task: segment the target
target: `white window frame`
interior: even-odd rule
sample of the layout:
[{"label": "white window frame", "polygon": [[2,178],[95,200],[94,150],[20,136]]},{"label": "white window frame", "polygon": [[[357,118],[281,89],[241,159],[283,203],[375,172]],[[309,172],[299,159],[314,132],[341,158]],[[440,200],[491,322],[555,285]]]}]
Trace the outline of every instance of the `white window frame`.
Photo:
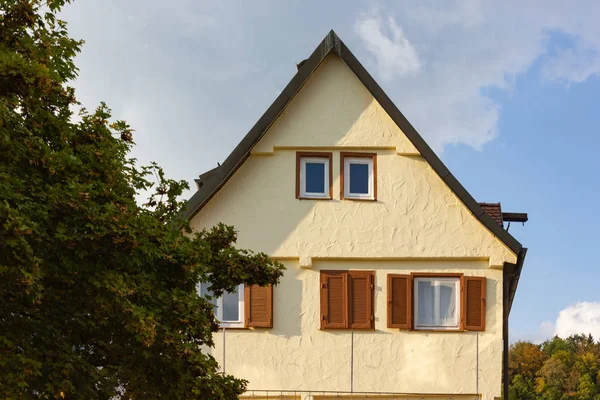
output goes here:
[{"label": "white window frame", "polygon": [[[300,197],[303,198],[328,199],[331,197],[330,190],[329,173],[330,167],[329,162],[329,158],[321,157],[312,157],[309,156],[305,157],[300,157]],[[317,192],[306,192],[306,163],[318,163],[324,165],[324,192],[321,193]]]},{"label": "white window frame", "polygon": [[[219,297],[214,300],[216,304],[215,309],[215,316],[219,322],[219,326],[223,328],[243,328],[245,325],[244,313],[245,309],[244,304],[244,288],[245,288],[244,284],[240,284],[237,288],[238,300],[238,311],[239,319],[236,321],[223,321],[223,301],[222,297]],[[202,297],[202,290],[203,289],[199,288],[199,293]],[[204,285],[202,282],[200,285]]]},{"label": "white window frame", "polygon": [[[374,180],[373,165],[374,161],[372,157],[344,157],[344,198],[355,199],[374,200],[375,197],[374,192]],[[368,165],[368,194],[358,193],[350,193],[350,182],[352,178],[351,176],[350,167],[351,164],[364,164]]]},{"label": "white window frame", "polygon": [[[426,330],[460,330],[461,311],[460,292],[461,281],[459,277],[415,277],[413,285],[414,293],[414,309],[415,329]],[[451,282],[455,284],[455,302],[456,308],[455,319],[455,323],[451,325],[443,325],[443,322],[440,317],[439,303],[440,293],[439,287],[441,282]],[[419,324],[419,299],[418,292],[419,282],[431,282],[434,287],[434,325]]]}]

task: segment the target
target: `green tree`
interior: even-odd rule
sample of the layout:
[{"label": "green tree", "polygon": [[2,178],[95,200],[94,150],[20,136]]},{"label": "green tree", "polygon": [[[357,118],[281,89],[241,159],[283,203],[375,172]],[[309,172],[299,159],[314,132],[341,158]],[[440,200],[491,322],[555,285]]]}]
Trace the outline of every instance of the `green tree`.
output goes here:
[{"label": "green tree", "polygon": [[535,388],[535,382],[532,380],[527,378],[520,374],[517,374],[513,376],[509,389],[509,399],[528,400],[534,400],[538,399],[538,397]]},{"label": "green tree", "polygon": [[535,378],[537,373],[541,368],[546,358],[539,345],[536,345],[532,343],[520,341],[511,345],[509,351],[509,370],[511,375],[521,375],[526,381],[533,381]]},{"label": "green tree", "polygon": [[510,346],[509,359],[509,367],[511,382],[509,389],[509,400],[533,399],[562,400],[600,400],[600,343],[595,342],[591,335],[573,335],[565,339],[557,337],[550,339],[539,345],[527,342],[518,342]]},{"label": "green tree", "polygon": [[[211,304],[196,293],[198,282],[209,282],[216,296],[243,283],[264,285],[278,282],[284,266],[263,255],[235,248],[235,229],[222,225],[195,234],[179,216],[183,205],[178,199],[188,184],[167,179],[157,164],[139,168],[129,154],[132,147],[132,129],[124,122],[111,120],[110,110],[103,104],[93,112],[82,111],[77,123],[71,110],[78,105],[74,90],[67,84],[78,75],[73,60],[83,43],[69,37],[65,23],[56,18],[66,0],[0,0],[0,398],[76,398],[93,399],[128,398],[231,399],[243,392],[246,382],[218,372],[219,367],[215,359],[200,349],[213,344],[212,334],[218,327]],[[146,205],[140,206],[135,199],[141,193],[152,193]]]},{"label": "green tree", "polygon": [[594,399],[598,393],[598,388],[592,378],[588,373],[580,377],[578,384],[577,397],[580,400],[585,400]]},{"label": "green tree", "polygon": [[538,373],[537,386],[538,392],[542,394],[542,399],[553,400],[567,399],[571,397],[565,396],[572,394],[571,388],[569,383],[572,379],[570,377],[570,370],[565,358],[569,356],[569,353],[564,350],[561,350],[553,355],[551,358],[546,361]]}]

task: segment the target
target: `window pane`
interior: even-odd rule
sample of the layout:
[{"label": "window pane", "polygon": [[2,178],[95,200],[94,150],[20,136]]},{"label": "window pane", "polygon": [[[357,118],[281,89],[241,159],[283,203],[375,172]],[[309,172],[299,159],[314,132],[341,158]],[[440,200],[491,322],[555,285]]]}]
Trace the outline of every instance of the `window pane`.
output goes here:
[{"label": "window pane", "polygon": [[431,281],[417,281],[418,289],[417,287],[418,295],[418,325],[424,325],[433,326],[435,322],[435,308],[434,304],[435,300],[435,288]]},{"label": "window pane", "polygon": [[239,303],[238,305],[239,297],[237,291],[231,293],[224,293],[222,298],[223,308],[223,314],[222,321],[239,321]]},{"label": "window pane", "polygon": [[369,194],[369,164],[358,164],[350,163],[350,193],[359,194]]},{"label": "window pane", "polygon": [[454,282],[439,282],[440,300],[440,314],[441,324],[445,326],[449,326],[456,325],[456,286]]},{"label": "window pane", "polygon": [[311,163],[307,162],[305,165],[305,180],[306,184],[305,191],[308,193],[325,193],[325,163]]},{"label": "window pane", "polygon": [[211,297],[207,300],[210,300],[208,301],[214,305],[212,306],[216,306],[216,299],[213,294],[209,289],[208,291],[208,284],[206,283],[201,283],[200,286],[200,296],[206,298]]}]

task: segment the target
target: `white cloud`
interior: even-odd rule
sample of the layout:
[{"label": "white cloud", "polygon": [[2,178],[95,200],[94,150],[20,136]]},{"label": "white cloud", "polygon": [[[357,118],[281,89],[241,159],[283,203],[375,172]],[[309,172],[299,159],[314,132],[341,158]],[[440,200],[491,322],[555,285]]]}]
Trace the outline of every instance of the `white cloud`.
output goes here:
[{"label": "white cloud", "polygon": [[563,338],[576,334],[592,335],[595,339],[600,339],[600,302],[579,302],[560,311],[555,322],[547,321],[542,322],[539,327],[537,332],[529,333],[517,333],[511,336],[511,341],[524,340],[531,341],[535,343],[540,343],[555,336]]},{"label": "white cloud", "polygon": [[600,302],[582,302],[569,306],[560,312],[555,325],[555,334],[561,337],[567,337],[573,334],[592,334],[595,339],[600,339]]},{"label": "white cloud", "polygon": [[[435,150],[440,151],[448,144],[466,144],[476,149],[497,137],[501,109],[499,104],[486,95],[490,87],[511,91],[517,76],[525,73],[538,59],[543,71],[542,80],[570,84],[579,83],[600,72],[600,26],[597,22],[600,12],[600,2],[587,1],[574,8],[569,2],[547,2],[540,0],[524,3],[513,0],[502,2],[484,2],[480,0],[458,0],[438,2],[405,2],[385,18],[378,13],[357,13],[354,28],[365,49],[374,59],[370,67],[382,81],[389,95]],[[567,38],[565,48],[549,48],[549,38],[553,33]],[[411,62],[414,48],[414,56],[419,63]]]},{"label": "white cloud", "polygon": [[[342,7],[316,0],[307,0],[302,3],[262,0],[249,7],[241,0],[225,2],[202,2],[182,0],[173,5],[155,0],[105,1],[99,2],[76,1],[65,7],[64,17],[69,21],[72,36],[87,40],[77,61],[81,74],[76,83],[78,98],[91,110],[103,99],[113,108],[115,117],[126,119],[136,129],[135,140],[139,145],[133,154],[144,163],[154,159],[164,166],[171,177],[189,179],[222,161],[269,105],[295,72],[295,63],[307,57],[326,33],[333,28],[379,81],[392,99],[437,152],[449,144],[465,144],[477,149],[497,137],[501,106],[486,94],[489,87],[511,91],[516,78],[538,60],[543,67],[543,81],[576,84],[600,72],[600,1],[582,0],[575,8],[570,2],[545,0],[490,2],[479,0],[455,0],[388,2],[377,11],[365,12],[364,3],[348,0]],[[557,32],[572,40],[557,49],[548,47],[548,36]]]},{"label": "white cloud", "polygon": [[550,321],[545,321],[540,324],[539,334],[540,338],[546,339],[547,338],[553,337],[555,334],[555,325]]},{"label": "white cloud", "polygon": [[510,338],[510,342],[525,341],[532,342],[538,344],[543,342],[548,339],[552,338],[555,334],[555,326],[553,322],[549,321],[545,321],[540,324],[537,331],[533,332],[526,332],[514,331],[511,327]]},{"label": "white cloud", "polygon": [[[376,59],[378,69],[382,79],[387,80],[391,79],[397,76],[414,75],[421,69],[421,61],[414,47],[411,43],[405,36],[403,31],[392,16],[388,16],[385,19],[376,13],[362,14],[355,24],[355,29],[359,36],[363,41],[366,47],[373,55]],[[385,34],[386,29],[389,31],[389,35]]]},{"label": "white cloud", "polygon": [[580,83],[592,76],[600,73],[600,54],[597,49],[587,49],[578,46],[574,49],[558,50],[557,54],[547,61],[543,71],[544,76],[547,80],[554,81],[561,83],[572,84]]}]

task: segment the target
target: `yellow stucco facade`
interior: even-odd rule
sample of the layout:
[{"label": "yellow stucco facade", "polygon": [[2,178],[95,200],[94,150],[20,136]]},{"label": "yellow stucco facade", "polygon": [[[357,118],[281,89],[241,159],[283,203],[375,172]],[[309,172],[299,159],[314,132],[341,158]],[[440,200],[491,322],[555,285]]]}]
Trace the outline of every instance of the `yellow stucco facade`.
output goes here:
[{"label": "yellow stucco facade", "polygon": [[[484,226],[457,197],[419,154],[417,150],[338,55],[332,54],[326,58],[252,151],[251,155],[221,189],[190,221],[194,229],[208,228],[220,222],[233,225],[239,232],[238,247],[264,252],[286,264],[287,271],[274,292],[273,329],[229,330],[215,334],[216,346],[210,350],[217,360],[226,365],[226,372],[249,380],[249,390],[351,390],[425,394],[450,393],[453,399],[472,398],[479,392],[485,400],[500,396],[502,357],[502,267],[505,262],[515,263],[516,255]],[[456,272],[487,278],[486,330],[482,332],[435,332],[401,331],[386,327],[386,274],[413,272]],[[375,271],[375,330],[354,332],[353,348],[350,330],[319,330],[319,271],[333,269]],[[340,150],[377,152],[377,201],[340,200]],[[329,200],[296,200],[296,151],[328,151],[333,153],[333,198]]]}]

